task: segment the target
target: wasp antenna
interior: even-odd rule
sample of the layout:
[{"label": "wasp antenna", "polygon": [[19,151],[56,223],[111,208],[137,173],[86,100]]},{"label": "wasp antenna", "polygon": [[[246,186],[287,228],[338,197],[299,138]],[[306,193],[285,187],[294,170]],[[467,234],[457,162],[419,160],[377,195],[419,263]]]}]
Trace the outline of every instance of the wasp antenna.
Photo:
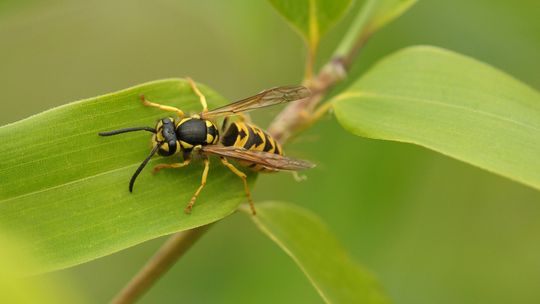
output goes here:
[{"label": "wasp antenna", "polygon": [[132,192],[133,192],[133,187],[136,179],[140,173],[141,172],[152,157],[158,150],[161,146],[162,144],[160,143],[154,146],[154,147],[147,158],[141,163],[132,176],[129,185],[129,191]]},{"label": "wasp antenna", "polygon": [[156,131],[154,128],[148,127],[130,127],[132,128],[127,128],[110,131],[97,133],[101,136],[110,136],[124,133],[138,131],[146,131],[154,133],[156,133]]}]

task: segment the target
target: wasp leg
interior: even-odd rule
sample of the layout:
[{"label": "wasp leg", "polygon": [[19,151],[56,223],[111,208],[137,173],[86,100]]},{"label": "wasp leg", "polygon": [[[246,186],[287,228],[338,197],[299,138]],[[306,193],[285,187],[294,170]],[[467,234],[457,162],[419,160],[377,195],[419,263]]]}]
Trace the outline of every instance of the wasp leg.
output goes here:
[{"label": "wasp leg", "polygon": [[181,110],[175,107],[163,105],[151,102],[146,99],[144,95],[141,95],[140,97],[143,104],[144,105],[146,106],[158,108],[165,111],[176,112],[179,118],[181,118],[184,116],[184,112]]},{"label": "wasp leg", "polygon": [[235,167],[235,166],[228,162],[226,158],[222,157],[221,158],[221,162],[227,167],[235,174],[242,179],[244,186],[244,187],[248,200],[253,215],[256,215],[256,211],[254,205],[249,188],[247,181],[247,177],[246,174],[241,171]]},{"label": "wasp leg", "polygon": [[206,98],[200,91],[195,83],[191,78],[188,77],[186,78],[189,83],[191,87],[195,93],[199,98],[199,100],[203,108],[202,113],[208,112],[208,108]]},{"label": "wasp leg", "polygon": [[164,164],[159,164],[154,167],[152,172],[155,174],[156,173],[163,169],[174,168],[180,168],[188,165],[191,161],[191,159],[187,159],[180,163]]},{"label": "wasp leg", "polygon": [[301,175],[296,171],[291,171],[292,175],[296,182],[301,182],[307,180],[307,176],[305,175]]},{"label": "wasp leg", "polygon": [[203,172],[202,177],[201,183],[199,187],[184,210],[184,212],[188,214],[192,212],[191,211],[196,200],[198,196],[204,187],[206,183],[207,178],[209,169],[209,159],[205,157],[204,162],[205,167]]}]

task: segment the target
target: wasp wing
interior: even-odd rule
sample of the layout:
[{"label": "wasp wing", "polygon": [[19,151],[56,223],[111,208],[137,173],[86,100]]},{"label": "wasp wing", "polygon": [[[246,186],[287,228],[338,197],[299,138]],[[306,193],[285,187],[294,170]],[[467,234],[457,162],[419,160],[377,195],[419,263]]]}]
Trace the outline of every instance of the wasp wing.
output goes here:
[{"label": "wasp wing", "polygon": [[205,113],[201,113],[201,118],[208,119],[218,116],[229,115],[233,115],[237,113],[244,112],[260,108],[298,100],[309,97],[311,94],[310,90],[303,86],[282,86],[266,90],[258,94],[232,103],[209,111]]},{"label": "wasp wing", "polygon": [[316,167],[313,163],[303,160],[299,160],[276,154],[267,152],[250,150],[229,146],[208,145],[201,148],[202,153],[212,154],[229,158],[241,161],[245,161],[261,165],[267,169],[274,171],[296,171]]}]

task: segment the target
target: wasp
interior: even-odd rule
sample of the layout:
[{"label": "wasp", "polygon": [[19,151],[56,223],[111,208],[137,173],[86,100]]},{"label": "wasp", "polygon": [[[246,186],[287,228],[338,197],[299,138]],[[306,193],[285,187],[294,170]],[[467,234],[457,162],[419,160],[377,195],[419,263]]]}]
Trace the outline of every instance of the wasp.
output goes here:
[{"label": "wasp", "polygon": [[[166,168],[180,168],[189,165],[194,153],[199,153],[204,163],[204,168],[200,185],[185,208],[184,212],[190,214],[197,198],[206,184],[210,164],[209,155],[215,155],[219,157],[222,163],[243,181],[244,189],[253,214],[257,214],[255,209],[249,188],[246,174],[230,163],[228,159],[236,160],[241,165],[257,172],[297,171],[314,167],[310,162],[291,158],[284,156],[282,147],[275,139],[260,128],[249,122],[244,113],[256,109],[303,99],[310,95],[310,91],[302,86],[285,86],[269,89],[255,95],[212,110],[208,110],[206,98],[200,91],[192,79],[186,79],[202,105],[202,112],[188,116],[178,108],[151,102],[141,95],[141,101],[145,106],[158,108],[165,111],[176,113],[176,117],[167,117],[159,119],[155,127],[134,127],[98,133],[102,136],[108,136],[137,131],[147,131],[153,133],[151,140],[153,148],[150,153],[142,162],[131,177],[129,184],[129,191],[133,192],[135,180],[150,160],[155,154],[165,157],[182,154],[183,161],[169,164],[158,164],[153,169],[154,173]],[[216,118],[224,117],[221,128],[217,127]],[[229,122],[231,116],[236,116],[240,119]]]}]

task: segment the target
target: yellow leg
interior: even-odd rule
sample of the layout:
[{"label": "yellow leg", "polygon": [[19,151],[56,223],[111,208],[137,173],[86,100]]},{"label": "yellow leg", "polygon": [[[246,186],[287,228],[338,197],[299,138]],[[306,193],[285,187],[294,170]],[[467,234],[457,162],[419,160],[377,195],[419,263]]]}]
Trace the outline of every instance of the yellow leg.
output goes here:
[{"label": "yellow leg", "polygon": [[208,109],[207,102],[205,97],[200,91],[193,80],[190,78],[188,77],[186,78],[189,83],[191,87],[195,93],[199,98],[201,104],[203,108],[202,112],[204,113],[208,111]]},{"label": "yellow leg", "polygon": [[221,160],[223,164],[227,167],[235,174],[242,179],[244,186],[244,187],[248,200],[253,215],[256,215],[256,211],[254,205],[249,188],[247,181],[247,177],[245,173],[244,173],[238,169],[233,165],[227,161],[228,160],[222,157]]},{"label": "yellow leg", "polygon": [[146,106],[158,108],[165,111],[176,112],[179,118],[181,118],[184,116],[184,112],[181,110],[175,107],[163,105],[151,102],[147,100],[146,99],[144,95],[141,95],[140,97],[143,104],[144,105]]},{"label": "yellow leg", "polygon": [[296,171],[291,171],[292,175],[296,182],[301,182],[306,180],[307,178],[307,176],[305,175],[301,175]]},{"label": "yellow leg", "polygon": [[184,210],[187,214],[191,213],[191,211],[196,200],[198,196],[204,187],[206,183],[207,178],[209,169],[209,159],[205,157],[204,162],[205,167],[202,176],[201,184],[197,190]]},{"label": "yellow leg", "polygon": [[191,160],[190,159],[186,159],[188,160],[185,160],[181,163],[164,164],[160,164],[156,165],[153,169],[153,173],[156,173],[163,169],[172,168],[180,168],[188,165],[189,164]]}]

